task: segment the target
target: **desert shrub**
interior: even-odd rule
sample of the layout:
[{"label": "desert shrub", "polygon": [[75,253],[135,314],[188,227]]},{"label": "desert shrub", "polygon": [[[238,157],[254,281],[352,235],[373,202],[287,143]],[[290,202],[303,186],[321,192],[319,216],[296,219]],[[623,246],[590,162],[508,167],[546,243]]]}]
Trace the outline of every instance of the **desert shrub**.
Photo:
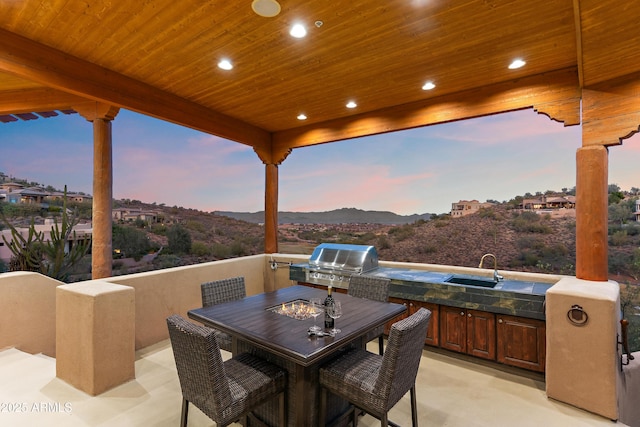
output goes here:
[{"label": "desert shrub", "polygon": [[629,348],[631,352],[640,351],[640,310],[637,308],[640,307],[640,286],[637,284],[621,284],[620,289],[620,299],[622,314],[623,317],[629,321],[628,332],[628,336]]},{"label": "desert shrub", "polygon": [[147,236],[144,232],[136,228],[128,226],[122,226],[114,224],[112,227],[112,246],[114,249],[118,249],[128,257],[131,257],[138,261],[151,250],[151,245]]},{"label": "desert shrub", "polygon": [[428,244],[418,248],[418,252],[422,254],[431,254],[437,252],[438,248],[435,244]]},{"label": "desert shrub", "polygon": [[548,234],[552,232],[551,226],[543,222],[548,219],[548,216],[542,217],[533,212],[525,211],[515,217],[510,223],[515,231],[533,233]]},{"label": "desert shrub", "polygon": [[201,233],[205,233],[207,231],[205,225],[200,222],[192,220],[188,220],[185,225],[187,229],[193,230]]},{"label": "desert shrub", "polygon": [[167,232],[167,228],[165,224],[155,223],[150,226],[150,231],[155,234],[165,236]]},{"label": "desert shrub", "polygon": [[480,208],[478,212],[478,215],[482,218],[486,218],[495,219],[497,218],[495,210],[490,208]]},{"label": "desert shrub", "polygon": [[413,227],[408,224],[400,226],[391,228],[388,233],[388,234],[394,238],[397,242],[405,240],[414,235],[415,232]]},{"label": "desert shrub", "polygon": [[175,267],[183,265],[183,260],[179,256],[172,254],[162,254],[154,259],[153,264],[156,269],[163,269]]},{"label": "desert shrub", "polygon": [[539,250],[544,248],[545,244],[544,240],[538,237],[534,236],[523,236],[518,238],[516,242],[517,247],[522,250],[526,249],[533,250]]},{"label": "desert shrub", "polygon": [[218,259],[226,259],[231,257],[231,251],[229,247],[220,243],[213,243],[211,247],[211,255]]},{"label": "desert shrub", "polygon": [[390,249],[391,247],[391,245],[387,237],[388,236],[382,235],[378,237],[377,246],[378,248],[383,249]]},{"label": "desert shrub", "polygon": [[174,224],[167,232],[168,244],[168,250],[175,254],[188,254],[191,248],[192,241],[189,232],[182,226],[178,224]]},{"label": "desert shrub", "polygon": [[620,230],[622,231],[617,231],[612,234],[609,239],[609,243],[614,246],[623,246],[629,243],[629,238],[626,230]]},{"label": "desert shrub", "polygon": [[229,248],[232,257],[239,257],[244,256],[249,254],[244,244],[240,241],[233,241]]},{"label": "desert shrub", "polygon": [[208,244],[201,242],[197,241],[192,243],[191,250],[191,254],[195,255],[196,256],[203,257],[211,255],[211,249],[206,245]]}]

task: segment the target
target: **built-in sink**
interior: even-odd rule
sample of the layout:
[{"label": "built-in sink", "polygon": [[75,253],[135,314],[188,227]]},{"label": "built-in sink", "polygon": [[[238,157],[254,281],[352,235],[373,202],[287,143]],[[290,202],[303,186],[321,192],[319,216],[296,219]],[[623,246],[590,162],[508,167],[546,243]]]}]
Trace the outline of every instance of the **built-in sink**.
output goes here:
[{"label": "built-in sink", "polygon": [[498,284],[496,282],[490,279],[485,279],[469,277],[459,276],[453,276],[445,280],[445,282],[463,285],[477,286],[493,288]]}]

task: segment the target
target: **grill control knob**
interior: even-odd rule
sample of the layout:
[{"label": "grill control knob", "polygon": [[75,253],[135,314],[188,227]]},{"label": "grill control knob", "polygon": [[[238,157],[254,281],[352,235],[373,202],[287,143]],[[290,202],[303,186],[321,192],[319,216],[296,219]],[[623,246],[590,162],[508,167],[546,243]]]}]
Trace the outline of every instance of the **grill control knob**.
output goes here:
[{"label": "grill control knob", "polygon": [[335,275],[333,274],[331,274],[329,278],[331,280],[335,280]]}]

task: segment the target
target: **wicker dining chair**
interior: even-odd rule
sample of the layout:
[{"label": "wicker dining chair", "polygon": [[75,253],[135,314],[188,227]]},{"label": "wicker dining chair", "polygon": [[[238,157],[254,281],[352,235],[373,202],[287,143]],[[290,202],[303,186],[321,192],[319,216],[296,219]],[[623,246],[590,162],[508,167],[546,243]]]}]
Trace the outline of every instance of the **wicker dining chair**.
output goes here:
[{"label": "wicker dining chair", "polygon": [[278,398],[279,425],[286,426],[285,394],[287,379],[286,371],[265,360],[247,353],[243,353],[223,361],[213,329],[192,323],[177,314],[166,318],[178,375],[183,397],[180,426],[186,427],[188,414],[189,403],[193,404],[215,422],[217,426],[226,426],[241,419],[246,426],[246,416],[261,404],[271,399]]},{"label": "wicker dining chair", "polygon": [[[246,296],[246,291],[244,277],[234,277],[231,278],[207,282],[201,284],[201,294],[203,307],[208,307],[226,302],[242,299]],[[221,349],[232,352],[232,339],[230,335],[216,329],[215,332],[218,343]]]},{"label": "wicker dining chair", "polygon": [[421,307],[417,312],[408,317],[393,324],[390,331],[386,353],[382,356],[357,348],[347,351],[336,359],[320,368],[319,379],[322,388],[320,414],[320,426],[325,426],[327,391],[348,400],[354,407],[352,414],[353,427],[356,427],[358,414],[363,411],[379,419],[382,427],[392,424],[388,419],[388,411],[410,390],[411,398],[412,426],[417,427],[417,415],[415,383],[424,345],[424,341],[431,316],[431,311]]},{"label": "wicker dining chair", "polygon": [[[388,302],[389,294],[390,279],[384,278],[361,275],[353,275],[350,279],[348,290],[348,294],[355,297],[363,298],[383,302]],[[384,326],[380,326],[365,335],[365,343],[378,337],[379,349],[379,354],[383,356],[384,348]]]}]

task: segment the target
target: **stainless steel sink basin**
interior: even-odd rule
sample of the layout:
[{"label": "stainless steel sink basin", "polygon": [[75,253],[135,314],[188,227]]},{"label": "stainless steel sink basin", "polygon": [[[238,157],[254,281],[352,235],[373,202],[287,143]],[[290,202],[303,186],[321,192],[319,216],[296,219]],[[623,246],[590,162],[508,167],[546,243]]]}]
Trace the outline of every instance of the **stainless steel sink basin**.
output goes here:
[{"label": "stainless steel sink basin", "polygon": [[469,277],[457,276],[453,276],[445,280],[445,282],[463,285],[479,286],[483,287],[494,288],[497,284],[496,282],[490,279],[485,279]]}]

